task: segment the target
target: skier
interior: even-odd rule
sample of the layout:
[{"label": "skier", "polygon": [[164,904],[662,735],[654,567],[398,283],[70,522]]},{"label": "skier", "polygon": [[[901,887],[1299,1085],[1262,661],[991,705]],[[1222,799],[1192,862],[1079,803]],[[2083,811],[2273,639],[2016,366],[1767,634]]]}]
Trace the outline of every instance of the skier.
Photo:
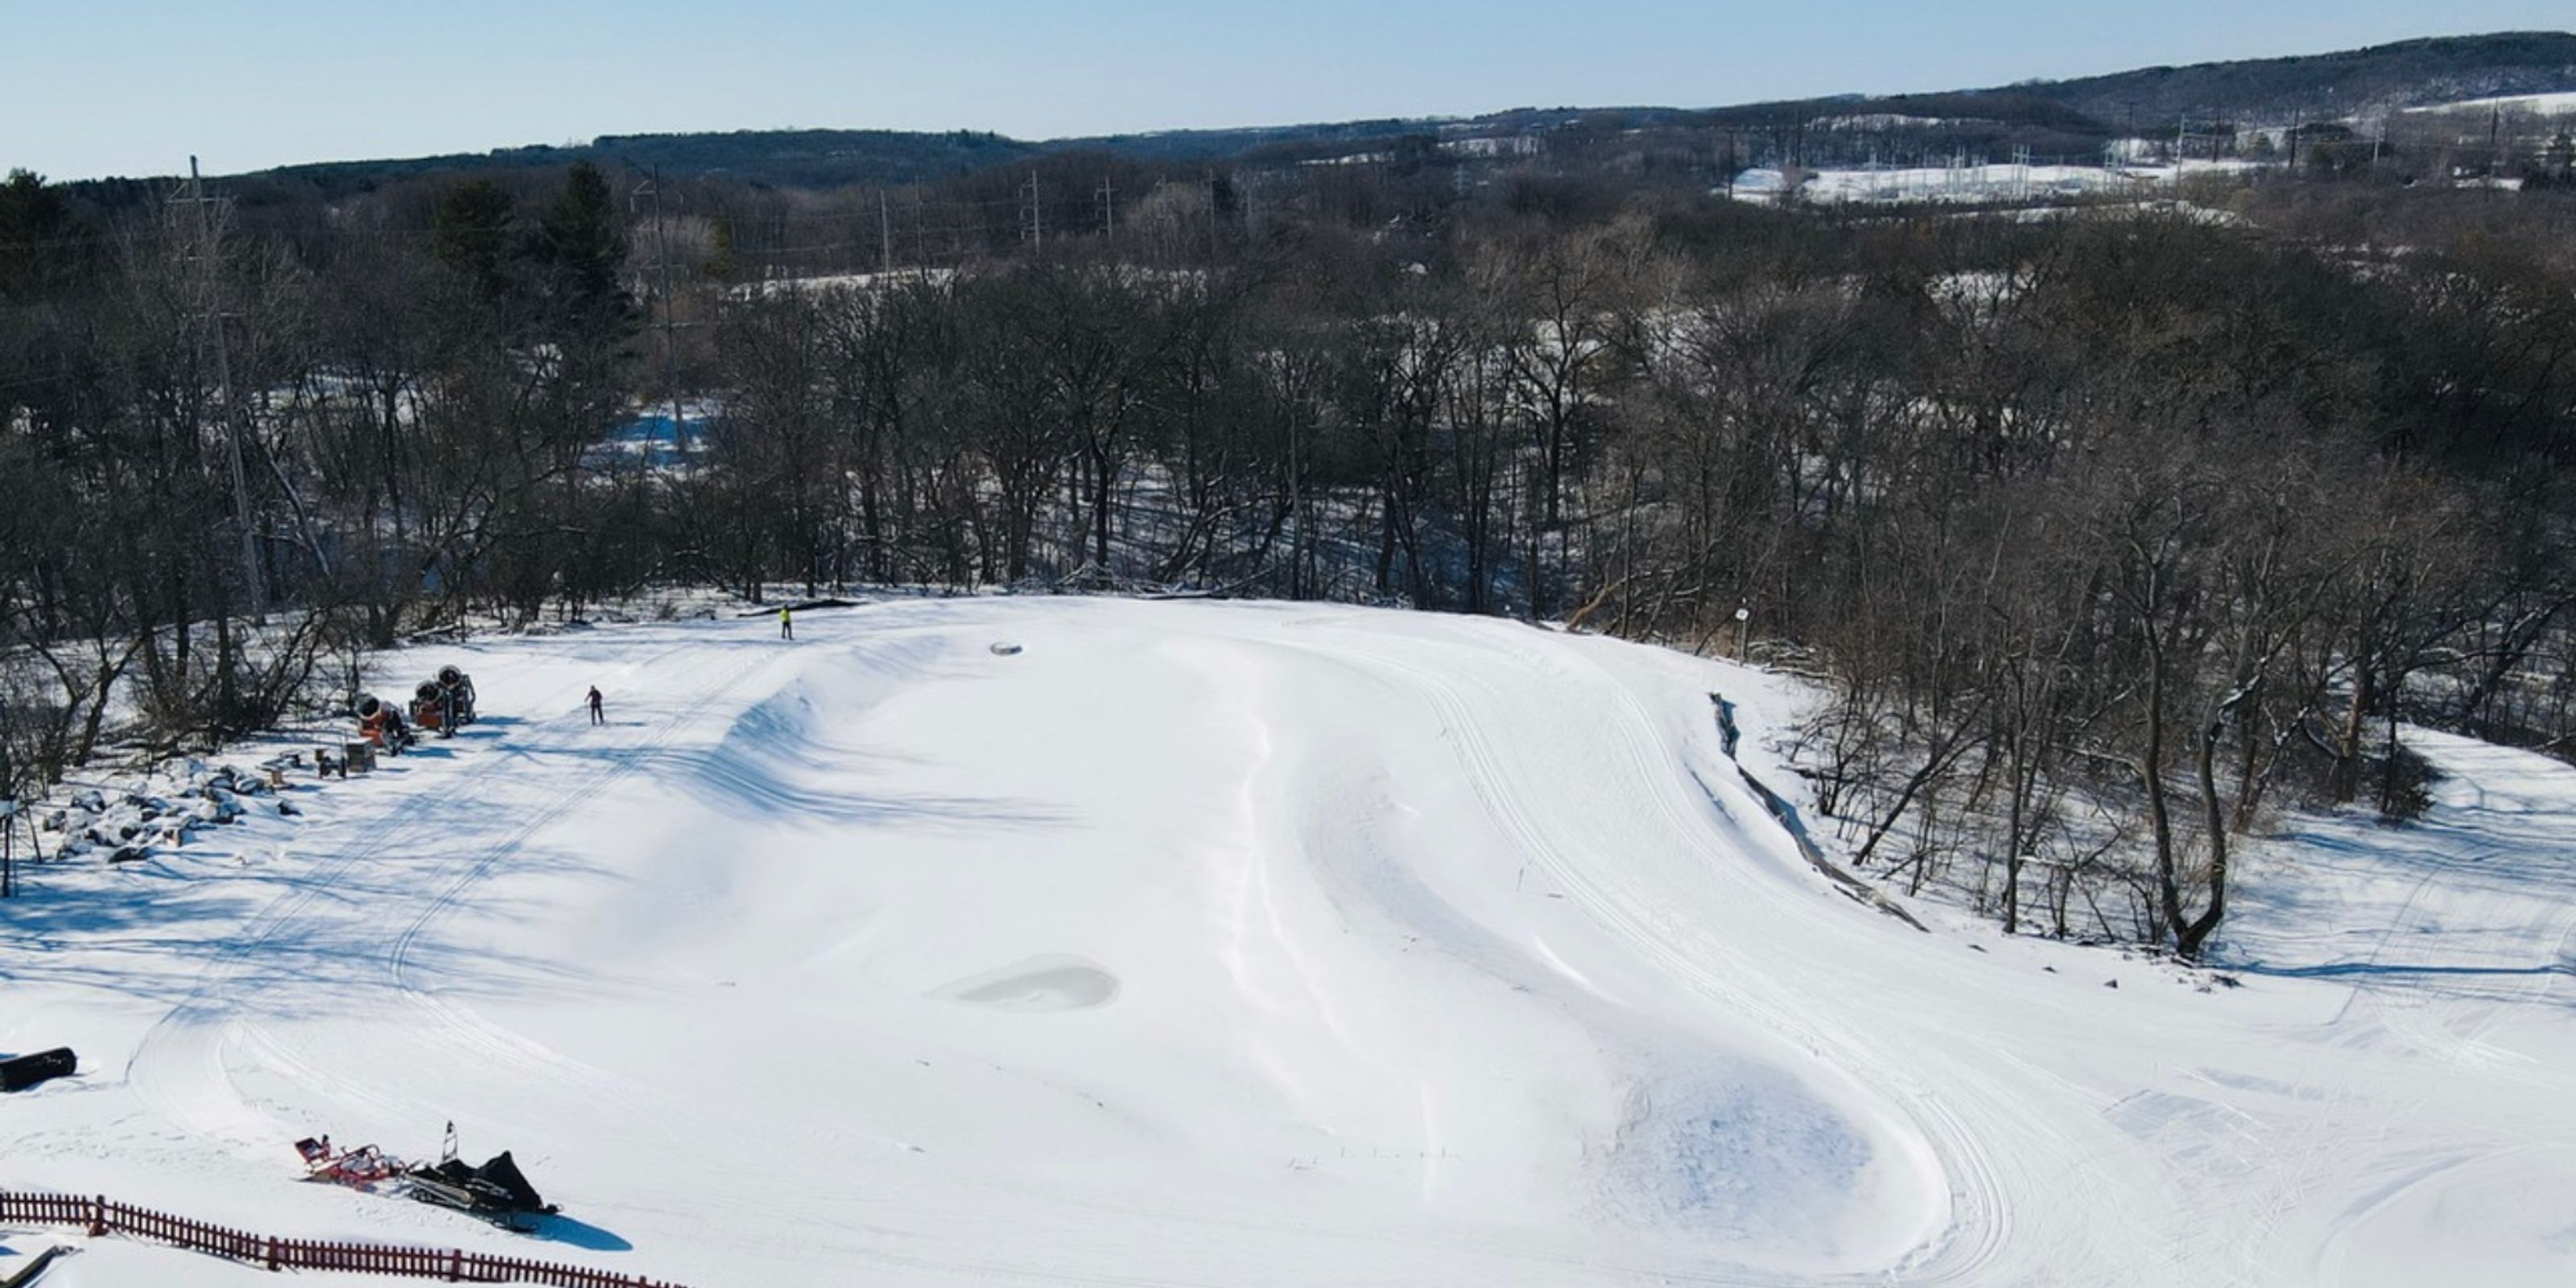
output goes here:
[{"label": "skier", "polygon": [[604,725],[603,698],[599,689],[594,685],[588,689],[587,702],[592,726]]},{"label": "skier", "polygon": [[793,640],[791,609],[786,606],[782,606],[779,613],[779,621],[782,639]]}]

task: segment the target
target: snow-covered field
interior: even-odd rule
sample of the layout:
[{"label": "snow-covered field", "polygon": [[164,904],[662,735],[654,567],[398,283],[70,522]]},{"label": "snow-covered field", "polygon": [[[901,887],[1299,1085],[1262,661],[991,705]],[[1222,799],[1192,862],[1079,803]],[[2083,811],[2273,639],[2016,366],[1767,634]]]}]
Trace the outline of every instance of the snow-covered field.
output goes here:
[{"label": "snow-covered field", "polygon": [[2576,92],[2547,93],[2499,96],[2428,105],[2406,109],[2410,113],[2444,112],[2496,108],[2525,111],[2541,115],[2576,113]]},{"label": "snow-covered field", "polygon": [[[2139,196],[2170,188],[2185,179],[2243,175],[2263,168],[2264,162],[2224,159],[2113,166],[2004,163],[1922,167],[1825,168],[1806,172],[1798,195],[1809,204],[1976,204],[2039,201],[2104,196]],[[1736,200],[1776,204],[1786,193],[1790,177],[1781,170],[1758,168],[1740,173],[1725,191]]]},{"label": "snow-covered field", "polygon": [[[1493,620],[1293,605],[988,597],[805,613],[790,645],[767,618],[606,629],[394,658],[403,669],[465,661],[490,720],[368,778],[299,791],[303,819],[261,818],[146,864],[49,868],[0,913],[0,1053],[75,1045],[84,1075],[0,1100],[0,1188],[90,1192],[273,1234],[488,1248],[694,1284],[2560,1284],[2576,1264],[2576,773],[2540,759],[2427,736],[2450,779],[2421,830],[2317,819],[2255,861],[2230,979],[2097,950],[2017,940],[1928,908],[1929,934],[1847,898],[1807,866],[1723,753],[1708,694],[1738,704],[1746,769],[1797,795],[1763,740],[1799,698],[1785,683],[1721,663]],[[565,1217],[518,1237],[437,1209],[300,1182],[290,1142],[314,1131],[426,1155],[452,1118],[471,1157],[509,1147]],[[47,1284],[246,1285],[260,1271],[110,1239],[58,1264]],[[0,1247],[22,1255],[70,1234],[0,1229]],[[577,708],[591,683],[608,695],[604,729]]]}]

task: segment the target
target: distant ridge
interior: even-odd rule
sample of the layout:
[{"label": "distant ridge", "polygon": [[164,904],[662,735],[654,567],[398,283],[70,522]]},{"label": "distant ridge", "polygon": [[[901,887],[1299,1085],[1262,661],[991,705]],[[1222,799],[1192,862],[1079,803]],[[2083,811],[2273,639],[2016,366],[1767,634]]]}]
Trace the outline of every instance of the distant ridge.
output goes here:
[{"label": "distant ridge", "polygon": [[487,153],[301,164],[240,176],[255,197],[261,188],[346,195],[419,175],[559,167],[580,160],[795,189],[932,182],[1073,150],[1104,152],[1149,165],[1281,165],[1391,150],[1404,140],[1655,133],[1666,138],[1696,134],[1801,131],[1838,122],[1900,119],[1928,123],[1917,144],[2077,153],[2130,133],[2166,133],[2178,117],[2280,121],[2375,115],[2413,106],[2493,96],[2576,91],[2576,33],[2510,32],[2410,40],[2339,52],[2144,68],[2112,74],[1947,92],[1833,96],[1722,107],[1519,108],[1472,118],[1388,119],[1224,129],[1190,129],[1033,142],[980,131],[921,132],[821,129],[607,135],[586,144],[511,148]]},{"label": "distant ridge", "polygon": [[2106,121],[2117,121],[2130,109],[2161,116],[2216,108],[2256,109],[2272,116],[2298,110],[2310,115],[2372,113],[2425,104],[2511,94],[2545,93],[2576,89],[2576,33],[2514,32],[2473,36],[2418,39],[2325,54],[2145,68],[2127,72],[2031,85],[2021,88]]}]

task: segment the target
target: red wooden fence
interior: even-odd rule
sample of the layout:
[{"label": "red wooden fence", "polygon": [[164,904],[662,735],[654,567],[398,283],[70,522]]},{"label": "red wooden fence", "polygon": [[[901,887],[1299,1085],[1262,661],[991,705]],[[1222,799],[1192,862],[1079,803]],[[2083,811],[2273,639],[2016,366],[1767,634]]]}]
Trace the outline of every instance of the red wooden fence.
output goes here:
[{"label": "red wooden fence", "polygon": [[109,1200],[67,1195],[0,1191],[0,1221],[81,1227],[94,1236],[117,1233],[262,1266],[268,1269],[316,1269],[400,1275],[456,1282],[522,1282],[562,1288],[680,1288],[667,1282],[590,1268],[460,1251],[398,1246],[280,1239],[200,1222]]}]

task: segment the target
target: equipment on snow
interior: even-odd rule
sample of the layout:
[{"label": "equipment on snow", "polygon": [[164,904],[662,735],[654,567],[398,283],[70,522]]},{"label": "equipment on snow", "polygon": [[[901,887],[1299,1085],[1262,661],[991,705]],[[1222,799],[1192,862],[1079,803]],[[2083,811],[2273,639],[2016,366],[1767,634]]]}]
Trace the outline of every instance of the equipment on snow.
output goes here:
[{"label": "equipment on snow", "polygon": [[443,716],[444,704],[441,688],[433,681],[424,681],[416,687],[412,705],[413,720],[423,729],[445,731],[448,723]]},{"label": "equipment on snow", "polygon": [[306,1162],[309,1179],[371,1191],[378,1185],[401,1177],[406,1165],[371,1144],[344,1151],[335,1149],[327,1134],[318,1138],[306,1138],[295,1143],[297,1150]]},{"label": "equipment on snow", "polygon": [[353,705],[353,712],[359,718],[361,732],[369,742],[384,749],[391,755],[398,756],[414,742],[414,736],[398,708],[384,702],[372,694],[360,693]]},{"label": "equipment on snow", "polygon": [[476,719],[475,690],[470,676],[454,665],[440,667],[435,678],[417,685],[411,706],[413,722],[424,729],[435,729],[444,737],[452,736],[455,729],[471,723]]},{"label": "equipment on snow", "polygon": [[477,1167],[451,1157],[434,1166],[414,1168],[406,1174],[409,1195],[416,1200],[452,1208],[513,1229],[527,1229],[532,1217],[557,1213],[557,1206],[544,1203],[506,1150]]},{"label": "equipment on snow", "polygon": [[460,723],[472,723],[475,718],[475,689],[470,676],[454,665],[448,665],[440,668],[437,674],[437,681],[443,690],[450,692],[455,696]]},{"label": "equipment on snow", "polygon": [[0,1061],[0,1091],[13,1092],[32,1087],[54,1078],[74,1075],[77,1067],[77,1057],[72,1049],[64,1047]]},{"label": "equipment on snow", "polygon": [[378,1194],[407,1196],[420,1202],[451,1208],[521,1233],[534,1229],[534,1218],[559,1211],[535,1190],[506,1150],[477,1167],[457,1157],[455,1129],[451,1122],[446,1131],[439,1163],[412,1165],[371,1145],[344,1150],[334,1147],[327,1135],[299,1140],[295,1145],[307,1168],[307,1179]]}]

